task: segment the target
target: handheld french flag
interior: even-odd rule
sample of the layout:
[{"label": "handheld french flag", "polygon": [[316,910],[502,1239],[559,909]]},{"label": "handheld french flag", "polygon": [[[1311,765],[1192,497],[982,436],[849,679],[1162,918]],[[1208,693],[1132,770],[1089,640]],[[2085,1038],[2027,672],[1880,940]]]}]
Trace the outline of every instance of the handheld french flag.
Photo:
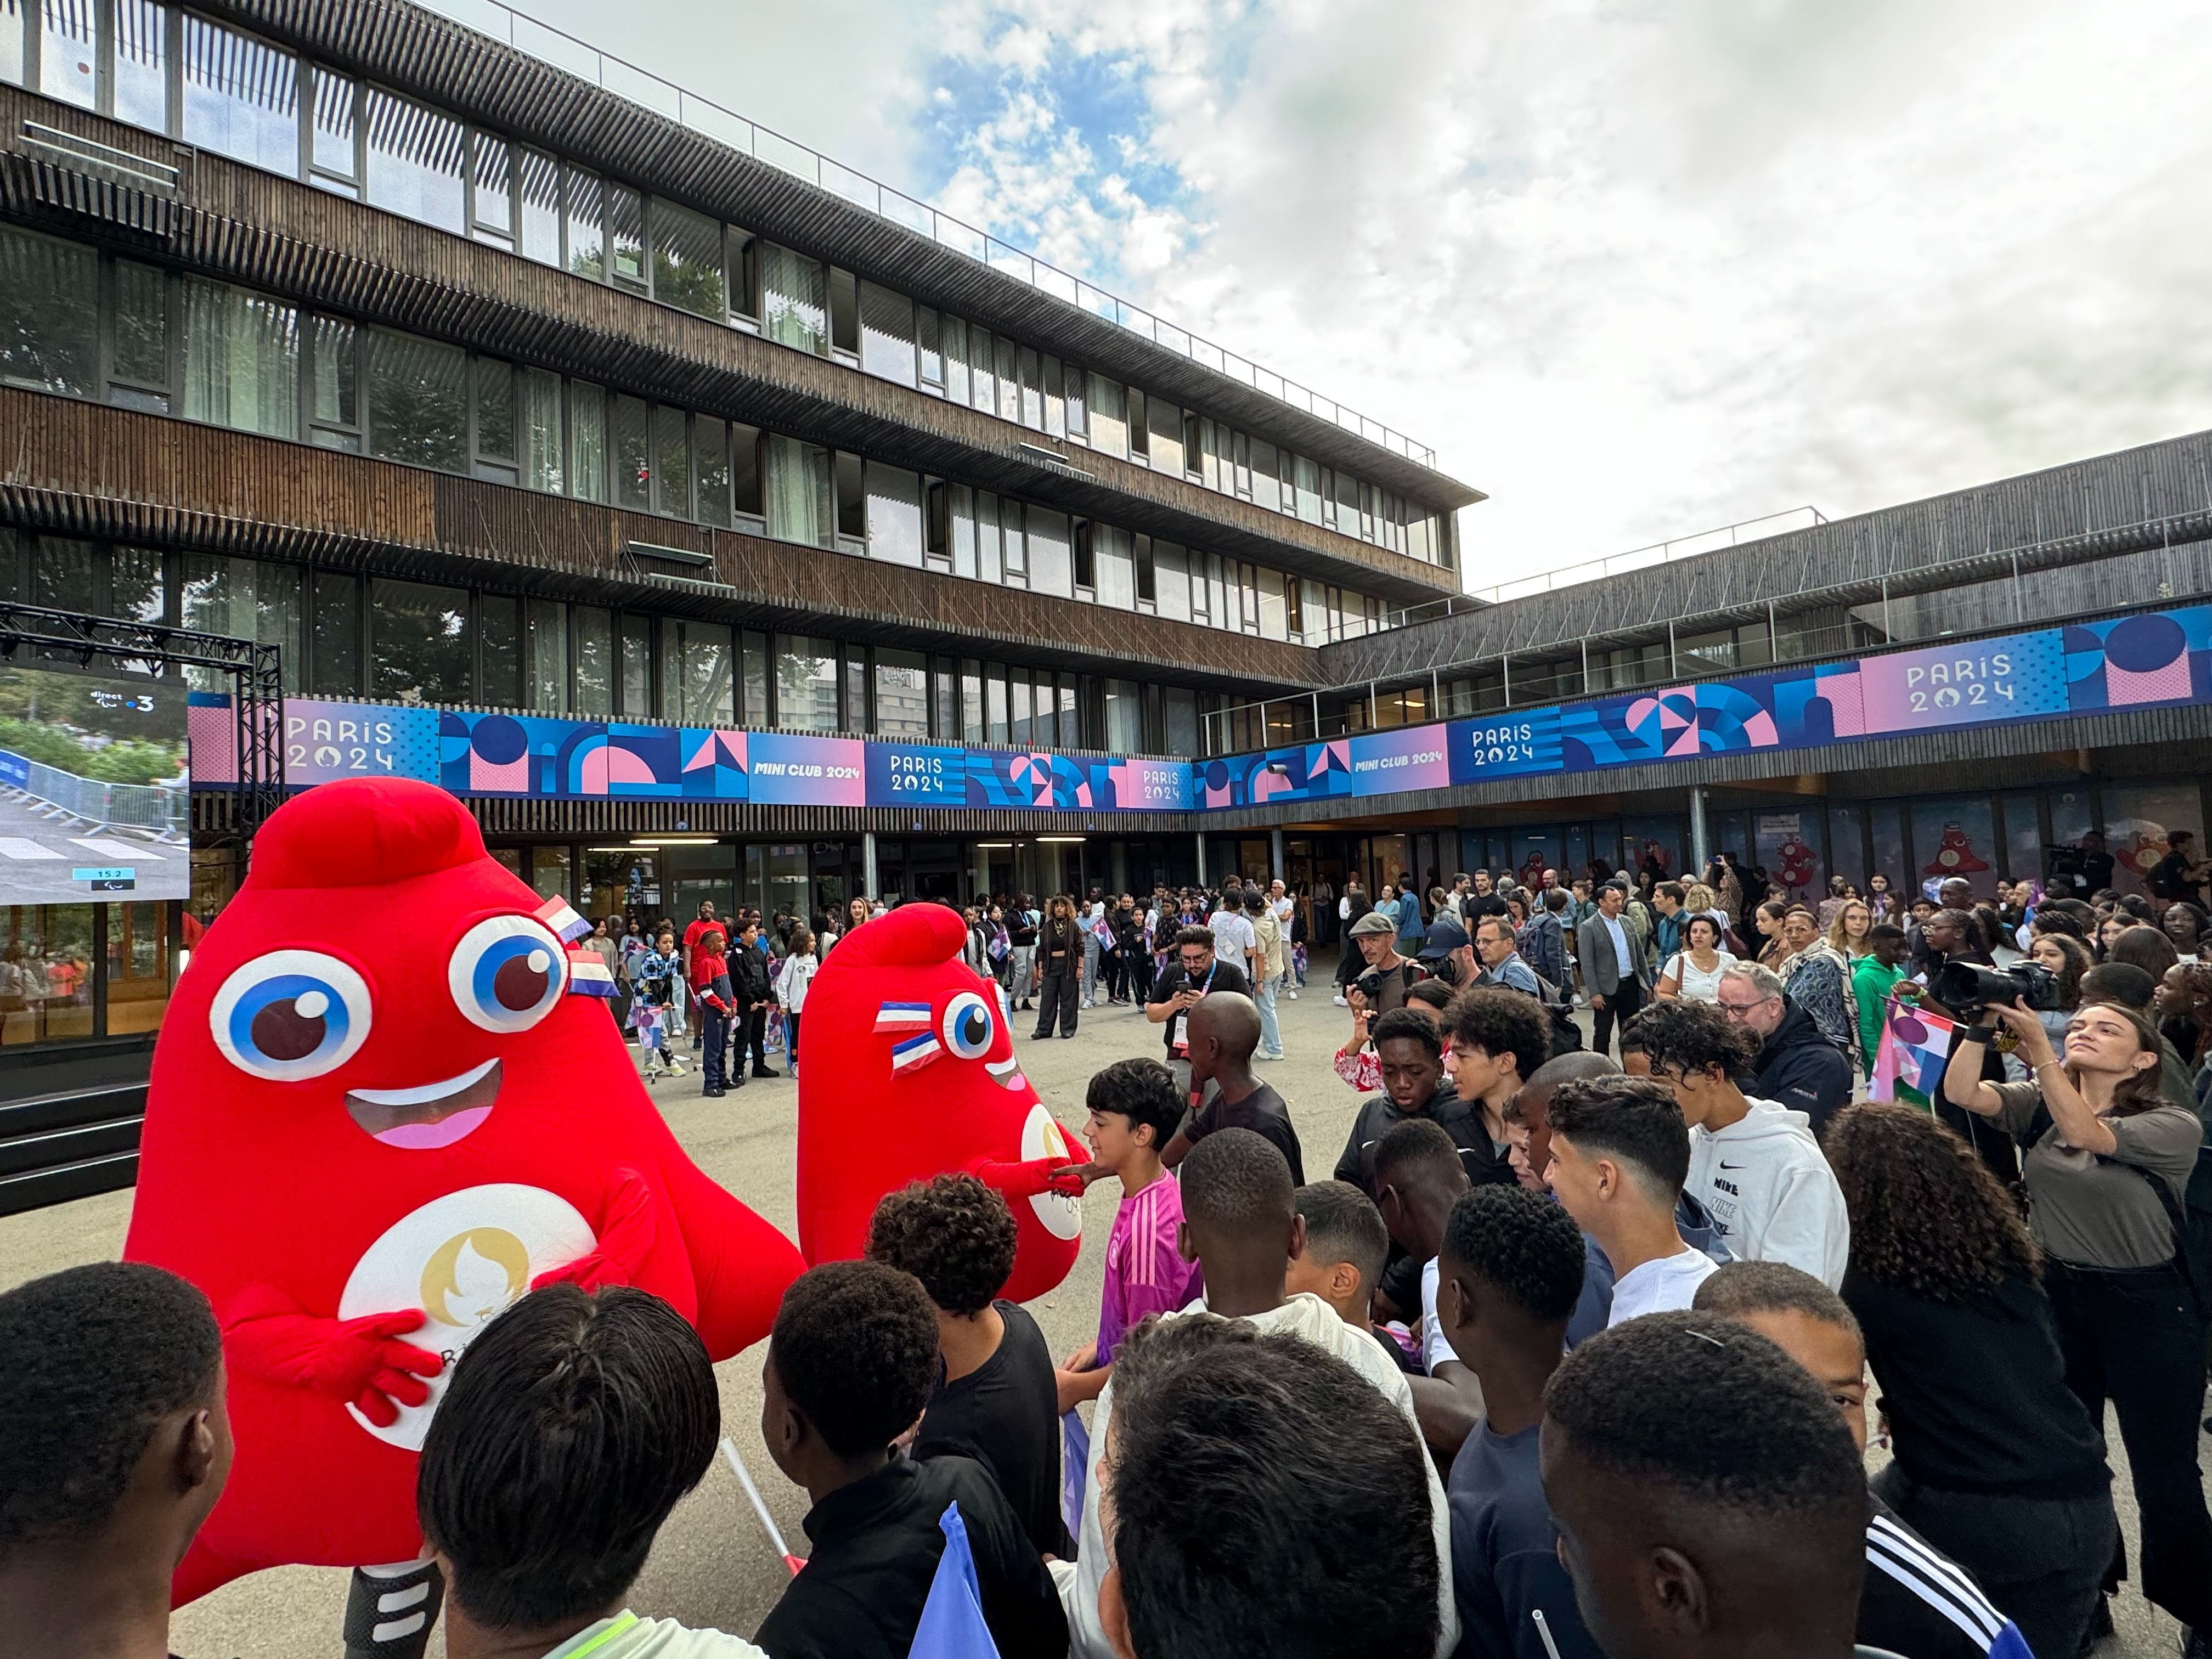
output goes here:
[{"label": "handheld french flag", "polygon": [[568,994],[611,999],[617,997],[617,989],[612,971],[596,951],[573,948],[567,952],[568,969]]},{"label": "handheld french flag", "polygon": [[1900,1087],[1932,1100],[1941,1086],[1958,1023],[1911,1003],[1903,1002],[1893,994],[1887,1000],[1868,1092],[1870,1101],[1893,1102]]},{"label": "handheld french flag", "polygon": [[547,900],[536,909],[533,915],[566,944],[572,944],[592,933],[593,923],[580,916],[564,899],[556,896]]},{"label": "handheld french flag", "polygon": [[946,1540],[908,1650],[910,1659],[999,1659],[999,1652],[981,1609],[979,1583],[964,1523],[957,1502],[950,1504],[939,1522]]}]

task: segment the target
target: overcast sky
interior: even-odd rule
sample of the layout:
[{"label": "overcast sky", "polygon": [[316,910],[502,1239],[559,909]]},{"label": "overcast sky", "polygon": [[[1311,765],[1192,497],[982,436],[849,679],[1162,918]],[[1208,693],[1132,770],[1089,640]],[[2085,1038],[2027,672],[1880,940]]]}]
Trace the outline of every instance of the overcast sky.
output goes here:
[{"label": "overcast sky", "polygon": [[1524,6],[1461,0],[1202,0],[1101,6],[1093,0],[824,0],[769,7],[744,0],[533,0],[532,13],[814,146],[1434,447],[1441,468],[1491,494],[1461,520],[1471,582],[1537,571],[1808,503],[1834,517],[2212,425],[2211,46],[2201,9],[2146,0],[2112,8],[2038,0],[1783,0]]}]

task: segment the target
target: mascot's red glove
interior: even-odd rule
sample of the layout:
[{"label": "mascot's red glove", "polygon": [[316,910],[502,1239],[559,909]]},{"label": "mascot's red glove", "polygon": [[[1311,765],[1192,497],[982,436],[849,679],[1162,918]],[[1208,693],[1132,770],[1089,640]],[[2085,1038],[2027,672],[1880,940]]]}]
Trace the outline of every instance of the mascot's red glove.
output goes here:
[{"label": "mascot's red glove", "polygon": [[444,1366],[441,1356],[396,1339],[426,1324],[428,1316],[419,1309],[343,1321],[303,1314],[272,1285],[249,1286],[234,1302],[224,1333],[226,1356],[239,1370],[349,1403],[372,1423],[385,1427],[398,1419],[393,1402],[419,1406],[430,1397],[423,1378],[437,1375]]},{"label": "mascot's red glove", "polygon": [[1048,1157],[1024,1162],[982,1161],[969,1165],[969,1172],[1012,1201],[1049,1193],[1080,1199],[1085,1192],[1085,1183],[1079,1174],[1054,1176],[1052,1171],[1068,1167],[1066,1158]]},{"label": "mascot's red glove", "polygon": [[614,1187],[608,1197],[596,1249],[584,1256],[535,1278],[531,1287],[533,1291],[555,1283],[573,1283],[590,1293],[609,1285],[632,1285],[654,1242],[655,1226],[650,1185],[635,1169],[625,1166],[617,1170]]}]

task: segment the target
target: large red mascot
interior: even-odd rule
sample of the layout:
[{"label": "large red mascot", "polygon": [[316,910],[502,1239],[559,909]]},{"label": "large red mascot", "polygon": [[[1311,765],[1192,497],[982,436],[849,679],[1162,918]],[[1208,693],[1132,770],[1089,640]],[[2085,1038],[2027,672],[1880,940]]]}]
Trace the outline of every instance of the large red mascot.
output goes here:
[{"label": "large red mascot", "polygon": [[[256,838],[248,878],[204,937],[177,986],[155,1054],[128,1257],[174,1269],[207,1292],[222,1322],[238,1453],[228,1488],[179,1571],[174,1594],[185,1601],[240,1574],[286,1562],[368,1567],[419,1556],[415,1457],[452,1362],[483,1325],[538,1281],[633,1284],[665,1298],[695,1323],[717,1360],[763,1338],[801,1262],[790,1243],[692,1164],[647,1097],[601,996],[612,989],[596,958],[566,947],[580,924],[563,903],[546,903],[488,854],[470,813],[453,797],[422,782],[364,779],[322,785],[283,805]],[[387,1594],[377,1637],[418,1638],[423,1593],[405,1587]]]},{"label": "large red mascot", "polygon": [[808,991],[804,1020],[805,1064],[799,1085],[797,1187],[799,1246],[809,1264],[861,1255],[873,1209],[886,1194],[940,1173],[967,1170],[1006,1195],[1018,1225],[1016,1262],[1002,1296],[1022,1302],[1049,1291],[1071,1270],[1080,1248],[1080,1177],[1051,1176],[1052,1170],[1087,1160],[1040,1101],[1014,1059],[1009,1018],[994,981],[979,976],[960,959],[967,929],[959,914],[935,903],[908,903],[859,927],[836,943]]}]

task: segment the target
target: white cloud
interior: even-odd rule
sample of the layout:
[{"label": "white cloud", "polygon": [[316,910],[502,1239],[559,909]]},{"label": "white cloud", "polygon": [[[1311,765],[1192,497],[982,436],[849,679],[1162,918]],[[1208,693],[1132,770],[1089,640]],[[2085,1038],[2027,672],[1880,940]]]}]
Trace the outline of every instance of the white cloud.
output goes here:
[{"label": "white cloud", "polygon": [[[2212,259],[2212,116],[2199,92],[2211,56],[2197,11],[2169,0],[2127,7],[1801,0],[1590,0],[1539,7],[1469,6],[1464,0],[1207,0],[1110,11],[1071,0],[945,0],[933,11],[842,1],[792,14],[688,9],[669,74],[698,85],[698,64],[729,64],[727,86],[702,88],[894,183],[943,180],[943,204],[1174,320],[1436,447],[1443,467],[1493,494],[1462,520],[1472,561],[1489,576],[1535,570],[1803,502],[1848,513],[2212,424],[2212,331],[2197,325]],[[667,0],[634,0],[641,13],[678,15]]]}]

